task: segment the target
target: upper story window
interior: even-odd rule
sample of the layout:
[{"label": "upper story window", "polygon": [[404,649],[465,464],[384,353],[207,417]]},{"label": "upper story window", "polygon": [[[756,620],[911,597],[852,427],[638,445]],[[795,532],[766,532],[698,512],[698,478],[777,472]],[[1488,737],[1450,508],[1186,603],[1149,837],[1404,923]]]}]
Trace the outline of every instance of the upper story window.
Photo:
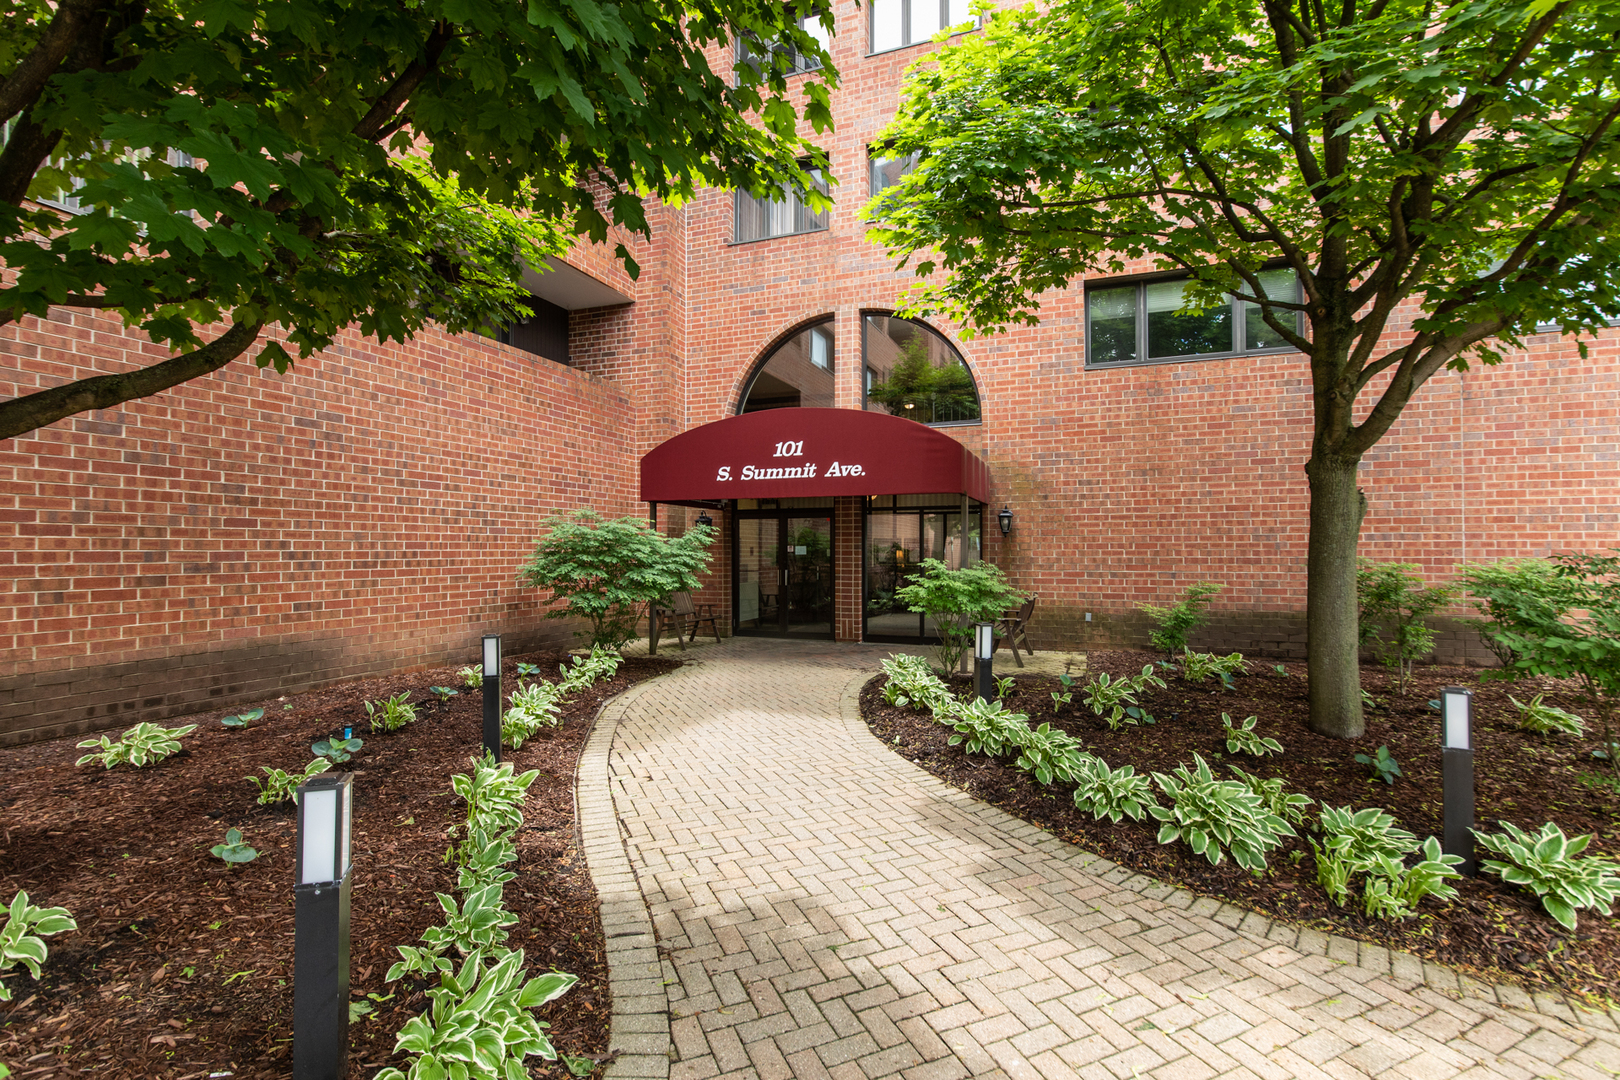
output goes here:
[{"label": "upper story window", "polygon": [[870,189],[868,194],[874,198],[888,187],[899,183],[901,179],[915,167],[919,156],[913,154],[897,157],[885,156],[872,151],[869,160]]},{"label": "upper story window", "polygon": [[833,376],[834,346],[833,323],[828,320],[800,329],[771,351],[760,365],[744,394],[739,414],[779,408],[806,407],[832,408],[834,401],[834,381]]},{"label": "upper story window", "polygon": [[980,403],[972,375],[962,358],[946,339],[922,323],[880,314],[863,315],[863,344],[865,408],[930,424],[974,422],[980,421]]},{"label": "upper story window", "polygon": [[[1260,306],[1231,297],[1229,302],[1200,311],[1182,311],[1186,279],[1171,279],[1089,289],[1087,293],[1087,366],[1209,358],[1260,352],[1289,350],[1293,347],[1265,322]],[[1258,278],[1267,298],[1296,303],[1301,299],[1297,280],[1291,269],[1260,272]],[[1302,326],[1302,314],[1294,314],[1295,326]]]},{"label": "upper story window", "polygon": [[[739,243],[801,233],[826,230],[829,226],[829,213],[825,210],[816,213],[795,195],[788,193],[778,198],[757,198],[739,190],[735,196],[735,218],[734,241]],[[824,193],[828,190],[826,180],[819,170],[807,170],[815,187]]]},{"label": "upper story window", "polygon": [[569,344],[569,311],[538,296],[530,296],[516,304],[522,314],[513,322],[493,329],[493,336],[502,343],[565,365],[570,363]]},{"label": "upper story window", "polygon": [[[746,35],[739,35],[736,42],[738,63],[759,66],[770,56],[784,56],[786,72],[793,74],[819,69],[819,61],[801,54],[798,49],[790,45],[776,45],[767,49],[754,39]],[[830,49],[831,33],[823,24],[824,9],[819,8],[797,20],[799,26],[826,50]]]},{"label": "upper story window", "polygon": [[974,22],[968,0],[870,0],[870,53],[878,53],[929,40],[944,27],[959,27]]}]

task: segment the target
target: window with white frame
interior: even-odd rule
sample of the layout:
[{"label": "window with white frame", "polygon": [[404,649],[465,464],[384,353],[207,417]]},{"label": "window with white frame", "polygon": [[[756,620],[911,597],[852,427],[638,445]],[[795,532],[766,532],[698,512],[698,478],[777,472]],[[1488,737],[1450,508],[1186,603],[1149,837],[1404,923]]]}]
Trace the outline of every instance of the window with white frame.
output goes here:
[{"label": "window with white frame", "polygon": [[[1288,350],[1293,347],[1265,321],[1260,305],[1229,296],[1228,302],[1200,310],[1183,310],[1187,279],[1165,279],[1088,289],[1086,366],[1186,360]],[[1267,298],[1298,304],[1301,295],[1294,272],[1287,269],[1266,271],[1256,275]],[[1303,325],[1300,313],[1288,312],[1281,321],[1292,319],[1296,328]]]},{"label": "window with white frame", "polygon": [[[791,45],[777,45],[767,48],[751,36],[739,35],[737,39],[737,63],[761,66],[769,56],[779,55],[786,58],[786,72],[793,74],[818,69],[821,65],[815,58],[806,56]],[[830,49],[831,33],[823,23],[824,9],[818,9],[797,20],[799,27],[817,41],[824,51]]]},{"label": "window with white frame", "polygon": [[869,52],[879,53],[926,41],[946,27],[956,30],[969,29],[975,24],[968,0],[870,0]]},{"label": "window with white frame", "polygon": [[[829,215],[826,210],[814,211],[793,193],[785,193],[776,198],[757,198],[740,189],[735,196],[735,221],[734,240],[739,243],[824,230],[829,227]],[[819,170],[807,170],[813,186],[825,194],[828,189],[825,179]]]}]

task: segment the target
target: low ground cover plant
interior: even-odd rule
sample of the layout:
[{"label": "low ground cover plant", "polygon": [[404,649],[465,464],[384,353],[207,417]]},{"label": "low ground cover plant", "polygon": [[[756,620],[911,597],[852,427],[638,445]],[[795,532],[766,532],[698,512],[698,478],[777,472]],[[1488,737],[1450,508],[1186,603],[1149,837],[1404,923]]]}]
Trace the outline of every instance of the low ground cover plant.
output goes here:
[{"label": "low ground cover plant", "polygon": [[[1053,729],[1047,722],[1029,730],[1026,718],[1018,747],[1019,752],[1015,762],[1016,767],[1032,773],[1040,783],[1049,785],[1055,782],[1076,783],[1082,769],[1083,747],[1081,740],[1060,729]],[[995,704],[1001,706],[999,699]]]},{"label": "low ground cover plant", "polygon": [[517,750],[540,730],[553,728],[561,724],[560,703],[564,696],[562,688],[555,684],[539,682],[520,688],[509,697],[509,707],[503,715],[501,723],[501,739],[503,745]]},{"label": "low ground cover plant", "polygon": [[1249,716],[1241,724],[1235,725],[1230,715],[1222,712],[1222,719],[1226,734],[1226,745],[1229,752],[1247,754],[1253,756],[1263,756],[1282,753],[1283,747],[1276,739],[1261,736],[1255,731],[1257,716]]},{"label": "low ground cover plant", "polygon": [[479,666],[469,665],[458,670],[457,674],[463,679],[464,686],[469,689],[481,689],[483,682],[483,671]]},{"label": "low ground cover plant", "polygon": [[1260,799],[1269,811],[1296,826],[1303,824],[1309,807],[1315,803],[1313,799],[1301,793],[1287,791],[1283,778],[1263,778],[1247,772],[1235,764],[1228,764],[1227,768],[1238,782],[1243,784]]},{"label": "low ground cover plant", "polygon": [[1582,855],[1593,838],[1590,834],[1568,838],[1557,824],[1547,821],[1537,835],[1528,833],[1506,821],[1499,821],[1502,834],[1474,833],[1480,844],[1500,858],[1482,860],[1479,868],[1536,894],[1549,915],[1571,932],[1577,928],[1577,912],[1581,909],[1593,910],[1607,916],[1620,892],[1620,863],[1600,857]]},{"label": "low ground cover plant", "polygon": [[1117,824],[1123,817],[1141,821],[1157,804],[1149,776],[1135,774],[1134,766],[1127,764],[1112,770],[1107,762],[1093,755],[1084,755],[1080,763],[1073,799],[1076,806],[1092,813],[1099,820],[1105,818]]},{"label": "low ground cover plant", "polygon": [[1163,844],[1184,840],[1195,854],[1205,856],[1212,865],[1218,865],[1228,852],[1237,864],[1252,872],[1264,871],[1268,852],[1281,846],[1284,838],[1297,835],[1285,819],[1274,813],[1243,783],[1216,779],[1202,755],[1194,754],[1194,766],[1178,765],[1171,775],[1153,773],[1154,780],[1171,805],[1149,807],[1149,812],[1162,823],[1157,842]]},{"label": "low ground cover plant", "polygon": [[335,764],[347,763],[365,745],[360,737],[345,738],[334,736],[326,739],[319,740],[311,745],[311,752]]},{"label": "low ground cover plant", "polygon": [[12,992],[2,977],[20,964],[37,981],[48,954],[48,946],[42,938],[77,929],[77,923],[68,911],[61,907],[42,908],[32,904],[26,891],[19,891],[6,910],[7,922],[0,929],[0,1002],[12,1001]]},{"label": "low ground cover plant", "polygon": [[882,661],[880,666],[887,677],[884,694],[890,704],[919,711],[933,712],[951,696],[948,687],[933,672],[924,658],[908,654],[896,654]]},{"label": "low ground cover plant", "polygon": [[1149,686],[1164,688],[1165,684],[1149,664],[1136,676],[1115,679],[1105,672],[1088,681],[1082,689],[1084,703],[1098,716],[1103,718],[1111,730],[1117,731],[1124,726],[1153,723],[1155,719],[1141,708],[1138,696]]},{"label": "low ground cover plant", "polygon": [[1380,780],[1389,785],[1393,785],[1397,779],[1403,776],[1401,767],[1390,751],[1387,745],[1380,745],[1373,754],[1359,753],[1354,754],[1355,762],[1367,767],[1373,779]]},{"label": "low ground cover plant", "polygon": [[1557,707],[1543,703],[1544,694],[1538,694],[1527,704],[1509,695],[1509,699],[1520,712],[1520,725],[1524,730],[1539,734],[1561,733],[1579,737],[1584,735],[1584,720],[1579,716]]},{"label": "low ground cover plant", "polygon": [[250,862],[258,858],[259,852],[244,841],[243,833],[239,829],[229,828],[223,843],[214,845],[211,849],[211,854],[229,864],[237,864]]},{"label": "low ground cover plant", "polygon": [[1212,653],[1201,653],[1185,650],[1179,658],[1179,667],[1182,679],[1194,685],[1201,685],[1213,677],[1218,678],[1225,688],[1230,689],[1234,686],[1233,676],[1247,672],[1248,664],[1241,653],[1235,652],[1223,657]]},{"label": "low ground cover plant", "polygon": [[84,755],[75,763],[81,766],[94,761],[102,763],[109,770],[123,763],[138,768],[154,765],[182,749],[180,739],[194,731],[197,725],[193,724],[171,729],[166,729],[154,723],[140,723],[129,729],[116,742],[106,735],[78,743],[78,748],[99,748],[99,752]]},{"label": "low ground cover plant", "polygon": [[262,707],[236,715],[228,716],[221,718],[221,724],[230,729],[238,729],[247,727],[252,722],[262,718],[265,711]]},{"label": "low ground cover plant", "polygon": [[257,801],[259,805],[272,805],[287,801],[296,801],[297,789],[309,779],[328,770],[332,764],[331,760],[316,758],[308,763],[302,772],[288,772],[268,766],[261,767],[261,771],[267,775],[262,779],[255,776],[246,776],[259,790]]},{"label": "low ground cover plant", "polygon": [[395,732],[417,719],[415,707],[409,703],[409,692],[402,692],[394,696],[375,703],[370,701],[364,702],[364,707],[370,719],[372,732]]}]

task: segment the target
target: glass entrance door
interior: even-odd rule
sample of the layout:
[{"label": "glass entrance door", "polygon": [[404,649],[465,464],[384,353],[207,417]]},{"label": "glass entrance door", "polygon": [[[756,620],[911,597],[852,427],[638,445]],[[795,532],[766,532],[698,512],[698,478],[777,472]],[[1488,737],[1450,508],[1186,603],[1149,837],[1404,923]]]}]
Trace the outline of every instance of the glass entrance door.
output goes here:
[{"label": "glass entrance door", "polygon": [[834,582],[831,514],[779,513],[739,514],[736,520],[735,632],[744,635],[797,636],[831,638],[834,633]]},{"label": "glass entrance door", "polygon": [[[960,511],[917,509],[873,509],[867,514],[864,640],[884,642],[931,642],[938,636],[933,619],[911,610],[895,594],[916,578],[922,559],[937,559],[954,568],[962,560],[962,516]],[[981,558],[980,543],[982,511],[976,507],[969,514],[967,561],[971,564]]]}]

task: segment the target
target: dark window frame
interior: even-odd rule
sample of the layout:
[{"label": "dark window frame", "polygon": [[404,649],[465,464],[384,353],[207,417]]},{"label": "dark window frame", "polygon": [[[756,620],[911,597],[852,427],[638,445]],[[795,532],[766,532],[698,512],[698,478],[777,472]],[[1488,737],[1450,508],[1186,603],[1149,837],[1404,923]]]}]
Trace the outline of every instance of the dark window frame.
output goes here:
[{"label": "dark window frame", "polygon": [[[1233,295],[1230,300],[1233,349],[1227,350],[1189,353],[1158,357],[1149,357],[1147,291],[1151,285],[1191,280],[1190,275],[1183,273],[1168,273],[1123,279],[1107,279],[1086,283],[1084,303],[1084,332],[1085,368],[1100,370],[1235,358],[1256,355],[1284,354],[1298,351],[1293,345],[1285,343],[1279,346],[1249,348],[1246,344],[1246,308],[1254,305]],[[1095,361],[1092,339],[1094,298],[1096,294],[1128,287],[1135,288],[1136,351],[1133,360]],[[1293,302],[1303,303],[1303,292],[1296,275]],[[1296,314],[1296,332],[1305,333],[1304,313]],[[1267,266],[1258,272],[1265,273],[1287,270],[1287,266]]]},{"label": "dark window frame", "polygon": [[877,317],[909,323],[935,336],[947,346],[967,374],[979,412],[979,417],[960,420],[916,421],[932,428],[978,426],[984,423],[984,398],[972,368],[954,342],[928,323],[921,320],[898,317],[892,310],[876,309],[862,309],[860,313],[860,361],[862,370],[861,409],[870,410],[872,404],[869,397],[877,370],[868,362],[867,334],[873,331],[867,319]]},{"label": "dark window frame", "polygon": [[[822,69],[820,62],[812,62],[794,46],[773,45],[769,54],[786,53],[789,58],[788,69],[785,75],[791,77]],[[734,62],[739,65],[747,64],[752,66],[755,58],[763,59],[767,54],[754,52],[753,44],[758,40],[751,35],[738,33],[734,40]],[[824,47],[830,52],[832,40],[836,33],[836,28],[829,29],[821,25],[821,20],[829,9],[818,5],[814,10],[798,18],[799,27],[819,40],[820,36],[816,31],[811,30],[809,24],[816,23],[819,30],[825,30],[827,38]]]},{"label": "dark window frame", "polygon": [[953,23],[949,21],[952,0],[937,0],[940,8],[940,22],[938,28],[928,36],[912,37],[912,4],[919,2],[934,2],[934,0],[892,0],[900,5],[901,44],[887,46],[881,49],[877,48],[876,29],[877,1],[868,4],[867,33],[867,56],[877,56],[928,43],[941,31],[955,26],[962,26],[962,29],[952,31],[952,36],[982,28],[982,20],[970,14],[969,18]]},{"label": "dark window frame", "polygon": [[[743,236],[744,200],[759,204],[769,204],[789,200],[765,199],[756,198],[741,188],[733,192],[733,227],[731,245],[738,245],[829,231],[831,222],[830,208],[817,213],[810,211],[807,205],[795,195],[788,196],[793,205],[795,228],[785,232],[769,232],[756,236]],[[807,161],[805,171],[815,177],[817,187],[825,194],[830,194],[830,185],[822,170],[809,168]],[[769,221],[769,209],[760,211]],[[807,219],[812,223],[806,227],[803,223]]]}]

